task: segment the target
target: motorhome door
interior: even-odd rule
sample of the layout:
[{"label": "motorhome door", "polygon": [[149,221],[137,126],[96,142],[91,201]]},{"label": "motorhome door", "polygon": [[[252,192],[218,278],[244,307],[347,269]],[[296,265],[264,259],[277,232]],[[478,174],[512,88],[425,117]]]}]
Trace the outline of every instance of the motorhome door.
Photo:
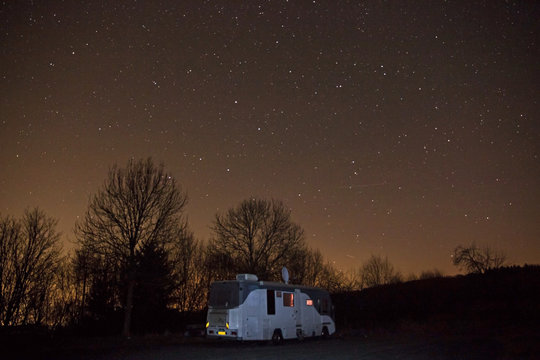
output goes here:
[{"label": "motorhome door", "polygon": [[302,321],[303,302],[302,299],[303,299],[301,291],[299,289],[295,289],[295,294],[294,309],[296,321],[296,331],[297,337],[302,338],[303,338],[304,334],[303,330]]}]

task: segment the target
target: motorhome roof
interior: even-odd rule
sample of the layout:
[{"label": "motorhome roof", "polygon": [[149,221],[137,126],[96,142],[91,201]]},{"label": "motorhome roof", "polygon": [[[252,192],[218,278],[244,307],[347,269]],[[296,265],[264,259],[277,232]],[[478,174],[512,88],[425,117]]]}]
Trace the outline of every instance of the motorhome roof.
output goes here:
[{"label": "motorhome roof", "polygon": [[290,290],[296,289],[312,291],[318,291],[329,292],[322,288],[315,287],[303,285],[291,284],[287,284],[280,282],[264,281],[242,280],[223,280],[221,281],[214,281],[217,283],[232,283],[251,284],[256,285],[263,288],[267,288],[280,290],[287,289],[292,289]]}]

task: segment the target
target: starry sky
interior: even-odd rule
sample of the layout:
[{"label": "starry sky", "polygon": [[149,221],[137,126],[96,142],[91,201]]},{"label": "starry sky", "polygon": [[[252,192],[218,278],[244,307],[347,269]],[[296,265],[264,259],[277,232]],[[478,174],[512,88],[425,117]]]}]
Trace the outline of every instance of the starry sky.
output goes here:
[{"label": "starry sky", "polygon": [[20,1],[2,1],[0,11],[0,213],[20,217],[25,208],[38,206],[57,219],[67,249],[72,248],[74,222],[85,212],[89,198],[103,183],[112,164],[125,165],[130,158],[152,157],[156,163],[162,162],[190,197],[186,212],[197,239],[207,240],[214,215],[251,196],[281,199],[292,212],[293,220],[304,228],[309,245],[318,249],[341,270],[357,267],[372,254],[385,255],[404,274],[437,268],[448,274],[457,273],[449,258],[456,245],[474,242],[500,249],[516,264],[540,262],[539,65],[540,3],[533,1],[194,1]]}]

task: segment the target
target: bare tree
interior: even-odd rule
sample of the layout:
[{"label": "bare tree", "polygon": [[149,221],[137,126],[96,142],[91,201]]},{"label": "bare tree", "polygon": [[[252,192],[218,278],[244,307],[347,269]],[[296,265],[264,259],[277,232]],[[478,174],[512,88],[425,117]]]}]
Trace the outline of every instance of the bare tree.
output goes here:
[{"label": "bare tree", "polygon": [[353,291],[362,289],[362,278],[360,269],[350,269],[343,273],[343,278],[342,282],[341,287],[338,291]]},{"label": "bare tree", "polygon": [[15,281],[17,275],[14,261],[15,257],[18,252],[19,243],[21,242],[21,230],[20,223],[13,218],[8,216],[0,218],[0,325],[5,326],[10,325],[14,307]]},{"label": "bare tree", "polygon": [[503,252],[495,250],[489,246],[485,246],[481,248],[478,247],[474,244],[468,247],[458,246],[454,249],[453,258],[453,264],[461,269],[465,269],[470,273],[484,273],[489,270],[498,268],[504,265],[506,261],[506,256]]},{"label": "bare tree", "polygon": [[69,257],[63,257],[56,267],[53,278],[52,285],[47,293],[46,303],[47,309],[46,313],[47,317],[47,324],[54,329],[67,324],[71,321],[75,320],[77,316],[76,289],[75,273],[73,269],[72,263]]},{"label": "bare tree", "polygon": [[37,208],[31,210],[26,210],[21,220],[5,217],[0,218],[0,324],[5,326],[31,323],[36,324],[44,323],[46,314],[45,299],[51,287],[56,270],[60,260],[60,235],[56,230],[58,220],[49,217],[41,210]]},{"label": "bare tree", "polygon": [[113,311],[122,303],[122,298],[125,302],[125,286],[120,285],[125,278],[125,270],[118,260],[106,255],[90,251],[87,246],[75,250],[75,254],[72,260],[71,266],[74,274],[76,307],[75,319],[80,324],[86,320],[95,320],[104,319],[110,316]]},{"label": "bare tree", "polygon": [[326,260],[320,250],[305,248],[297,253],[292,261],[287,266],[291,274],[291,278],[295,283],[312,286],[325,288],[331,292],[336,292],[352,290],[356,288],[356,281],[354,272],[346,272],[339,270],[330,262]]},{"label": "bare tree", "polygon": [[88,290],[90,286],[91,272],[91,258],[88,249],[76,249],[73,257],[71,260],[71,266],[74,278],[75,286],[75,296],[77,308],[78,308],[76,318],[79,323],[83,319],[87,303]]},{"label": "bare tree", "polygon": [[173,301],[172,305],[177,309],[184,312],[201,310],[205,305],[210,281],[208,268],[205,265],[205,250],[201,242],[195,239],[192,233],[185,229],[179,229],[177,233],[175,241],[171,249],[171,261],[173,273],[172,273],[175,283],[175,287],[173,291]]},{"label": "bare tree", "polygon": [[440,270],[436,268],[432,269],[434,270],[426,270],[422,271],[418,278],[422,280],[430,279],[435,278],[439,278],[444,276],[443,272]]},{"label": "bare tree", "polygon": [[314,250],[306,248],[299,249],[294,257],[294,261],[286,265],[290,273],[291,281],[295,283],[313,286],[318,286],[325,272],[325,262],[322,254],[318,249]]},{"label": "bare tree", "polygon": [[371,287],[393,283],[397,283],[402,281],[402,274],[395,270],[393,265],[389,263],[388,258],[379,256],[372,255],[361,267],[362,287]]},{"label": "bare tree", "polygon": [[76,224],[76,237],[82,249],[114,259],[126,271],[126,291],[124,305],[123,336],[129,336],[130,332],[134,290],[137,274],[136,259],[141,250],[150,245],[165,246],[173,236],[177,228],[185,222],[183,213],[188,197],[180,190],[172,176],[165,172],[163,165],[155,166],[152,160],[149,158],[145,160],[130,160],[125,168],[121,168],[116,165],[112,167],[102,188],[91,198],[84,219]]},{"label": "bare tree", "polygon": [[280,202],[274,200],[270,201],[259,199],[250,199],[242,201],[236,208],[231,208],[224,214],[216,214],[213,226],[214,237],[209,244],[209,257],[217,261],[224,261],[229,262],[229,271],[236,272],[245,272],[257,274],[260,278],[278,280],[281,268],[293,261],[296,254],[305,248],[304,233],[302,228],[291,220],[291,212]]},{"label": "bare tree", "polygon": [[410,272],[412,273],[409,273],[406,277],[406,281],[414,281],[419,280],[419,276],[414,273]]},{"label": "bare tree", "polygon": [[355,290],[356,284],[353,272],[345,272],[335,268],[331,263],[327,262],[324,266],[322,271],[316,284],[316,286],[324,288],[333,293],[338,292]]}]

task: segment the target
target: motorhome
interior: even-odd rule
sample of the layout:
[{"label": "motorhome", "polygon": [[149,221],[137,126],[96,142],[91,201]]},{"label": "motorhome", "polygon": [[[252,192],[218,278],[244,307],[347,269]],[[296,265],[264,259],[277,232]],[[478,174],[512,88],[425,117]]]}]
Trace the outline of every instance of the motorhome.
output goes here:
[{"label": "motorhome", "polygon": [[271,340],[275,343],[279,343],[284,339],[302,338],[316,336],[327,336],[335,333],[335,325],[333,317],[333,307],[329,293],[325,289],[275,282],[259,281],[256,275],[250,274],[238,274],[235,280],[213,282],[210,287],[206,331],[207,337],[237,340]]}]

